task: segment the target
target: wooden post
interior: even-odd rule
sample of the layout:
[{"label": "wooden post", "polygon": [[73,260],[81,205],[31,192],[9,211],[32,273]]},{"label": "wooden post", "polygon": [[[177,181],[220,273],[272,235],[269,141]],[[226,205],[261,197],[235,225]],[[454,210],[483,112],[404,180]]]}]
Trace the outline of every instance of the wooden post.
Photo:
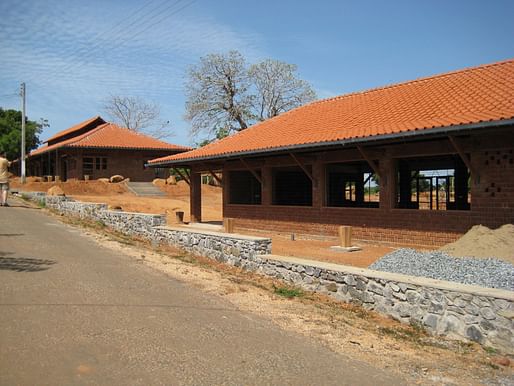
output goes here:
[{"label": "wooden post", "polygon": [[233,233],[234,231],[234,219],[232,218],[225,218],[223,219],[224,231],[227,233]]},{"label": "wooden post", "polygon": [[339,229],[340,246],[346,248],[348,248],[352,246],[352,227],[350,226],[340,226]]},{"label": "wooden post", "polygon": [[180,224],[183,224],[184,212],[182,211],[176,211],[175,214],[176,218],[176,222]]},{"label": "wooden post", "polygon": [[192,167],[190,177],[190,213],[191,223],[201,222],[202,218],[201,213],[201,173],[196,171]]}]

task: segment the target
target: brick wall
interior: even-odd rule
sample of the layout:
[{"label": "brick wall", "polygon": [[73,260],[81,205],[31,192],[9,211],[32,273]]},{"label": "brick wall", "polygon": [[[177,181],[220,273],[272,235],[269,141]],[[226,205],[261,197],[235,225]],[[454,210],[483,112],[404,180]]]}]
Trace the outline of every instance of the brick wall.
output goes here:
[{"label": "brick wall", "polygon": [[[68,166],[67,173],[67,179],[71,178],[84,179],[84,173],[82,167],[83,157],[103,157],[107,158],[107,168],[98,170],[94,167],[93,174],[89,173],[91,179],[106,178],[119,174],[134,181],[152,181],[156,176],[156,169],[152,168],[144,168],[144,164],[149,160],[168,155],[173,154],[173,152],[167,151],[154,151],[114,150],[71,150],[66,153]],[[159,177],[165,178],[167,175],[159,175]],[[62,169],[57,172],[62,175]]]},{"label": "brick wall", "polygon": [[[235,229],[259,229],[283,232],[329,236],[337,236],[338,225],[349,225],[354,227],[354,238],[387,242],[396,242],[413,245],[438,246],[454,241],[474,225],[481,224],[494,229],[506,223],[514,223],[514,154],[512,128],[506,137],[495,141],[496,149],[484,145],[485,149],[469,151],[471,163],[474,171],[471,183],[471,209],[442,211],[395,208],[395,192],[386,186],[381,189],[380,208],[332,208],[322,206],[323,199],[315,200],[313,207],[279,206],[267,204],[259,205],[228,205],[225,195],[223,211],[224,217],[234,218]],[[388,158],[378,158],[382,167],[389,168],[382,172],[389,175],[389,181],[395,177],[390,166],[395,164]],[[313,192],[322,198],[324,191]],[[481,141],[474,139],[479,145],[475,147],[480,147]],[[413,147],[414,155],[419,149]],[[263,196],[269,195],[263,191]],[[419,152],[423,150],[420,145]]]}]

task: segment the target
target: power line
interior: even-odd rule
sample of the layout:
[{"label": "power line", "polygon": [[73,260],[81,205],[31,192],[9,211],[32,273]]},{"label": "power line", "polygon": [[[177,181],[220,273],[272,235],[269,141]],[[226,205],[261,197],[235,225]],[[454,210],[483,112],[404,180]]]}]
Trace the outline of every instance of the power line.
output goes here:
[{"label": "power line", "polygon": [[11,93],[6,94],[2,94],[1,93],[0,98],[15,97],[20,96],[20,93],[18,89],[17,89]]},{"label": "power line", "polygon": [[[159,23],[166,18],[180,11],[186,7],[183,7],[167,16],[166,12],[167,12],[178,4],[184,0],[178,0],[174,2],[166,8],[160,9],[165,4],[169,3],[165,0],[144,14],[136,21],[122,28],[111,37],[114,42],[119,39],[130,29],[144,27],[147,25],[149,26],[142,31],[144,32],[158,23],[147,24],[157,17],[164,14]],[[72,62],[59,69],[57,69],[42,79],[40,83],[44,84],[58,73],[65,73],[70,74],[69,70],[82,68],[87,63],[76,63]],[[86,50],[81,50],[82,54],[75,57],[74,61],[88,56],[100,47],[105,39],[102,41],[98,41]],[[136,31],[134,34],[125,38],[121,45],[122,45],[135,36],[139,35],[141,31]],[[97,35],[98,38],[102,38],[108,32],[105,32]],[[146,7],[142,7],[132,14],[135,15]],[[116,24],[119,26],[127,20],[121,20]],[[120,48],[119,44],[116,48]],[[146,6],[150,4],[150,1]],[[191,4],[187,4],[188,7]]]},{"label": "power line", "polygon": [[[107,30],[99,33],[92,38],[96,43],[89,47],[81,47],[71,52],[68,56],[75,57],[71,59],[76,60],[86,56],[90,52],[100,45],[99,41],[102,37],[109,33],[113,32],[126,21],[131,19],[135,16],[145,8],[154,2],[156,0],[151,0],[146,3],[128,16],[127,18],[121,18],[117,23]],[[58,73],[69,68],[70,64],[68,63],[59,68],[54,69],[46,78],[43,78],[43,82],[47,80]],[[120,31],[115,32],[119,33]]]}]

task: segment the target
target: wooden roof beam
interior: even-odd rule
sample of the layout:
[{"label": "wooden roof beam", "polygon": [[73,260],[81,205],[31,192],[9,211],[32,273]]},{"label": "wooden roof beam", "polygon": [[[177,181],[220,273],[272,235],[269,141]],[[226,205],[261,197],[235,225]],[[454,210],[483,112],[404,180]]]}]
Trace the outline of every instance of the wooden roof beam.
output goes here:
[{"label": "wooden roof beam", "polygon": [[253,168],[251,168],[249,164],[242,158],[240,158],[241,163],[243,164],[246,169],[252,173],[252,174],[261,185],[262,185],[262,180],[261,176],[258,175]]},{"label": "wooden roof beam", "polygon": [[372,159],[371,159],[361,146],[357,146],[358,151],[359,151],[362,156],[366,161],[377,176],[380,178],[380,170],[378,164]]},{"label": "wooden roof beam", "polygon": [[312,183],[316,183],[312,174],[299,160],[293,153],[289,153],[289,154],[291,157],[296,163],[304,172],[308,177],[311,181]]},{"label": "wooden roof beam", "polygon": [[468,154],[464,152],[462,146],[455,137],[450,135],[451,136],[448,136],[450,142],[468,169],[471,173],[476,179],[478,182],[479,180],[479,175],[473,167],[470,158]]},{"label": "wooden roof beam", "polygon": [[[180,175],[183,180],[189,185],[191,185],[189,177],[190,175],[187,176],[181,172],[179,168],[172,168],[176,173]],[[187,175],[187,170],[186,173]]]}]

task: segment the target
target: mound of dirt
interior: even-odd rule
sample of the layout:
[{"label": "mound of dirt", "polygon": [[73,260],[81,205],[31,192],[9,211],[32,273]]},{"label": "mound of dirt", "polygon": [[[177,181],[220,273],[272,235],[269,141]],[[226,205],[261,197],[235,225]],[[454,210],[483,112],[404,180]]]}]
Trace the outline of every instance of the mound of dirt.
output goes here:
[{"label": "mound of dirt", "polygon": [[471,228],[468,232],[455,242],[442,246],[441,250],[455,257],[475,257],[480,258],[495,257],[510,262],[514,264],[514,224],[506,224],[497,229],[493,230],[481,225],[477,225]]},{"label": "mound of dirt", "polygon": [[53,186],[47,190],[47,195],[52,196],[65,196],[65,194],[63,190],[58,186],[56,185],[57,186]]},{"label": "mound of dirt", "polygon": [[109,180],[111,183],[115,183],[122,182],[124,179],[124,177],[120,175],[114,175],[112,176],[111,176]]},{"label": "mound of dirt", "polygon": [[129,194],[132,196],[124,184],[120,183],[111,184],[96,180],[84,181],[71,179],[66,182],[39,182],[35,177],[30,177],[25,184],[21,184],[18,178],[12,178],[10,181],[11,188],[26,191],[36,191],[47,192],[52,186],[59,186],[67,196],[74,195],[87,195],[110,196],[124,194]]}]

